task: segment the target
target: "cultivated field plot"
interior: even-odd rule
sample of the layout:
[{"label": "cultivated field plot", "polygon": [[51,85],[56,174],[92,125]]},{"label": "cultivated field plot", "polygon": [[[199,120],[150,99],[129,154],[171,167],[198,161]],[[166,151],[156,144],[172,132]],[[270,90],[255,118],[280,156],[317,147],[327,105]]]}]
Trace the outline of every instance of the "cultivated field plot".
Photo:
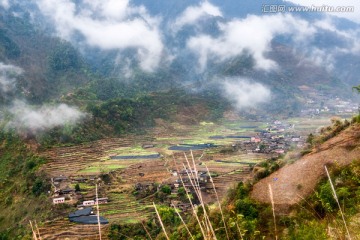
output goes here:
[{"label": "cultivated field plot", "polygon": [[[71,223],[66,219],[55,220],[50,222],[46,222],[43,226],[39,226],[39,231],[42,239],[51,240],[61,239],[82,240],[91,240],[99,238],[98,233],[98,225],[87,225]],[[101,228],[103,233],[107,232],[109,227],[108,225],[102,225]],[[102,239],[107,240],[107,234],[102,234]]]},{"label": "cultivated field plot", "polygon": [[131,194],[125,193],[121,193],[110,191],[108,196],[112,201],[107,204],[101,205],[100,208],[101,214],[106,218],[112,223],[124,224],[129,223],[135,223],[141,221],[146,220],[149,215],[155,213],[154,209],[150,200],[145,200],[140,202]]},{"label": "cultivated field plot", "polygon": [[[236,140],[244,140],[241,138],[235,138],[238,136],[253,136],[257,134],[257,130],[265,129],[266,125],[265,123],[249,121],[241,121],[223,121],[221,125],[210,122],[203,122],[198,125],[194,126],[186,126],[175,124],[173,124],[171,128],[174,131],[170,132],[163,131],[161,132],[156,128],[153,133],[156,138],[156,141],[165,145],[186,144],[197,144],[210,143],[218,145],[227,145],[232,143]],[[223,138],[215,138],[220,135]]]},{"label": "cultivated field plot", "polygon": [[318,118],[293,118],[288,120],[288,122],[293,124],[295,125],[295,129],[294,130],[297,134],[302,135],[306,135],[310,133],[311,132],[318,131],[320,128],[331,125],[331,122],[329,118],[326,118],[320,117]]},{"label": "cultivated field plot", "polygon": [[132,164],[132,161],[125,162],[107,161],[111,155],[111,151],[115,151],[120,148],[126,148],[136,145],[141,144],[141,142],[152,141],[152,138],[145,137],[138,139],[130,136],[126,138],[121,138],[105,139],[81,145],[68,147],[56,147],[40,154],[50,160],[46,165],[45,163],[43,170],[52,177],[61,176],[75,176],[81,174],[88,173],[92,174],[97,173],[102,170],[110,170],[122,168]]},{"label": "cultivated field plot", "polygon": [[[151,197],[137,200],[133,194],[135,184],[142,183],[173,183],[176,178],[171,174],[175,170],[181,170],[187,163],[183,151],[169,150],[170,146],[185,145],[211,144],[215,147],[193,151],[197,170],[206,171],[206,165],[212,175],[218,193],[222,198],[226,193],[228,188],[236,184],[240,181],[246,181],[252,177],[252,167],[270,157],[265,154],[220,151],[225,148],[230,148],[236,143],[246,141],[268,127],[267,123],[247,121],[239,121],[225,121],[222,125],[206,122],[192,126],[185,126],[173,123],[168,129],[157,128],[146,136],[137,137],[129,136],[122,138],[105,139],[98,141],[77,146],[53,148],[41,154],[48,159],[48,163],[42,168],[52,177],[65,176],[71,178],[78,178],[90,176],[96,179],[103,174],[109,174],[111,182],[107,184],[102,184],[99,188],[99,196],[108,198],[108,203],[100,205],[100,214],[112,223],[135,223],[146,219],[154,213]],[[64,215],[64,219],[46,223],[40,230],[41,234],[49,237],[43,239],[92,239],[96,234],[96,227],[70,223]],[[327,124],[326,120],[306,119],[291,119],[291,123],[296,125],[294,131],[300,133],[304,136],[319,127]],[[95,182],[79,183],[83,200],[90,200],[95,198]],[[210,190],[204,194],[205,201],[210,203],[215,199],[212,190],[212,183],[207,183],[206,188]],[[191,159],[190,151],[186,151],[187,157]],[[68,186],[73,189],[76,185],[72,183]],[[108,226],[104,226],[105,233]],[[57,235],[50,234],[56,231]]]}]

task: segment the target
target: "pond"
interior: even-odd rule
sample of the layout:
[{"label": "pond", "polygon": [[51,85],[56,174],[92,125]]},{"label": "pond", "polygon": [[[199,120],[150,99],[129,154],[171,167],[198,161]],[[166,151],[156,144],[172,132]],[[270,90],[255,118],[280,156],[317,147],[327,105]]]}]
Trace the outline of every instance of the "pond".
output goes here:
[{"label": "pond", "polygon": [[161,155],[159,154],[152,154],[148,155],[133,155],[117,156],[111,156],[110,159],[115,160],[119,160],[136,159],[156,159],[161,158]]},{"label": "pond", "polygon": [[216,147],[218,146],[211,143],[207,143],[205,144],[182,144],[174,146],[169,147],[168,150],[181,151],[199,150],[202,150],[210,148]]},{"label": "pond", "polygon": [[220,139],[231,138],[240,139],[244,139],[251,138],[251,136],[237,135],[230,135],[224,136],[217,135],[213,136],[210,136],[209,139]]}]

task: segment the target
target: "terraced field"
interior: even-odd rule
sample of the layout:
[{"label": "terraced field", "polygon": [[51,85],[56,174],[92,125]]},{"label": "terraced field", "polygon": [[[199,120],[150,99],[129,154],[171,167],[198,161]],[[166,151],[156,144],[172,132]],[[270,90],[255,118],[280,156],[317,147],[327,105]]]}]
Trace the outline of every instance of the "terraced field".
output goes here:
[{"label": "terraced field", "polygon": [[[215,174],[218,176],[213,177],[213,180],[220,197],[224,197],[228,189],[236,184],[240,181],[246,181],[252,177],[251,169],[250,165],[254,165],[266,159],[266,156],[262,154],[255,154],[227,155],[216,154],[216,153],[203,155],[203,151],[195,151],[194,154],[195,162],[197,170],[202,171],[207,171],[205,165],[206,165],[210,172]],[[173,158],[169,159],[168,164],[168,169],[183,169],[184,164],[187,168],[187,162],[185,158],[184,153],[177,153]],[[204,197],[206,202],[211,202],[215,199],[212,193],[213,186],[209,182],[206,187],[210,192],[209,196]],[[187,154],[191,166],[193,166],[190,153]],[[222,159],[221,162],[217,162],[216,158],[217,159]]]},{"label": "terraced field", "polygon": [[[106,139],[76,146],[54,148],[46,151],[41,154],[48,159],[48,163],[44,165],[43,170],[47,172],[50,177],[56,177],[61,175],[74,178],[88,175],[97,176],[103,173],[108,173],[111,179],[111,184],[102,184],[99,189],[99,197],[108,197],[109,203],[100,205],[100,215],[105,217],[111,223],[132,223],[144,220],[154,213],[151,199],[137,200],[132,194],[135,183],[161,183],[166,182],[171,183],[177,178],[172,176],[171,171],[177,169],[181,170],[187,163],[183,152],[169,150],[170,146],[181,144],[198,144],[211,143],[221,147],[197,151],[193,152],[198,170],[206,171],[205,163],[211,173],[217,174],[213,181],[221,198],[225,195],[229,187],[241,181],[246,181],[252,177],[251,167],[269,157],[263,154],[227,153],[221,153],[222,146],[228,146],[237,141],[242,141],[243,139],[226,138],[216,139],[209,137],[218,135],[223,136],[249,135],[254,136],[256,131],[265,127],[264,123],[254,122],[228,122],[221,126],[207,122],[196,126],[184,126],[176,124],[166,128],[158,127],[149,135],[139,137],[129,136],[121,138]],[[39,229],[43,239],[94,239],[97,234],[97,226],[70,223],[63,215],[61,220],[46,223]],[[95,182],[88,182],[79,184],[85,200],[95,199]],[[110,159],[114,156],[145,155],[158,154],[162,154],[160,159]],[[204,198],[207,202],[212,202],[214,198],[212,190],[212,184],[208,183],[206,187],[209,191]],[[141,145],[150,143],[154,146],[144,150]],[[303,123],[304,132],[308,127],[307,123]],[[108,226],[103,226],[103,230],[106,234]],[[191,159],[189,151],[186,155]]]},{"label": "terraced field", "polygon": [[135,199],[135,197],[129,194],[123,193],[110,192],[108,196],[111,201],[107,204],[101,205],[100,208],[102,214],[101,215],[108,219],[112,223],[124,224],[125,223],[132,223],[148,219],[148,215],[155,214],[152,204],[151,200],[145,200],[140,202]]},{"label": "terraced field", "polygon": [[104,164],[105,160],[103,159],[109,156],[109,151],[123,147],[130,147],[141,143],[142,142],[151,141],[154,139],[149,137],[144,137],[141,139],[137,139],[133,137],[129,137],[125,138],[121,138],[105,139],[81,145],[68,147],[57,147],[44,152],[41,155],[47,158],[50,161],[45,165],[43,169],[49,176],[54,177],[62,175],[65,176],[76,176],[80,170],[86,173],[86,169],[90,168],[89,172],[93,174],[95,165],[111,165],[110,169],[122,168],[126,166],[121,165],[118,167],[114,166],[114,162]]},{"label": "terraced field", "polygon": [[[41,154],[48,159],[48,163],[44,165],[43,169],[52,177],[65,176],[74,178],[89,175],[98,175],[102,173],[109,173],[120,180],[110,185],[102,185],[99,189],[99,195],[105,197],[109,197],[109,203],[100,205],[100,215],[105,217],[111,223],[124,223],[133,222],[145,219],[150,214],[152,214],[151,208],[148,208],[149,203],[145,201],[140,203],[129,193],[135,183],[140,180],[151,181],[162,180],[162,174],[168,176],[163,160],[110,160],[110,156],[116,154],[134,154],[133,150],[138,148],[128,148],[132,146],[138,146],[144,142],[149,142],[154,139],[147,137],[140,139],[132,137],[124,139],[106,139],[78,146],[53,148]],[[67,218],[44,223],[44,226],[40,228],[40,233],[43,239],[93,239],[98,234],[97,226],[71,223]],[[95,184],[90,182],[79,184],[85,200],[90,200],[95,198]],[[151,174],[147,174],[142,180],[139,173],[143,172],[141,168],[154,170]],[[106,235],[108,226],[102,226]],[[123,188],[119,192],[119,187]]]},{"label": "terraced field", "polygon": [[289,119],[289,122],[295,125],[296,130],[298,134],[307,134],[312,131],[320,129],[322,127],[331,125],[331,122],[329,118],[320,118],[316,119],[310,118],[291,118],[293,119]]},{"label": "terraced field", "polygon": [[[44,226],[40,226],[39,229],[41,239],[52,240],[60,239],[83,240],[89,240],[98,239],[99,234],[98,229],[98,225],[85,225],[73,223],[70,222],[66,219],[62,219],[49,222],[45,222]],[[102,228],[102,233],[107,233],[109,225],[102,225],[101,230]],[[107,234],[102,234],[102,239],[107,240]]]}]

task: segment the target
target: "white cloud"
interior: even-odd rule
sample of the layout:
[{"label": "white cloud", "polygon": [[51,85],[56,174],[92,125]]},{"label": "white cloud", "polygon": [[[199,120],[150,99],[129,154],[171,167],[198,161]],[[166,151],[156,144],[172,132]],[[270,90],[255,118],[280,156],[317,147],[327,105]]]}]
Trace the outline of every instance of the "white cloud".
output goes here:
[{"label": "white cloud", "polygon": [[242,110],[244,109],[257,107],[260,103],[265,103],[270,100],[271,96],[271,92],[268,88],[261,84],[244,78],[227,78],[222,82],[221,82],[223,90],[223,96],[227,98],[235,107],[238,110]]},{"label": "white cloud", "polygon": [[85,0],[83,1],[86,5],[90,6],[91,11],[87,8],[81,11],[83,11],[83,12],[87,11],[90,16],[95,13],[105,18],[118,20],[122,20],[126,17],[128,13],[128,9],[129,1],[127,0],[109,0],[105,1],[101,0]]},{"label": "white cloud", "polygon": [[314,47],[309,47],[309,51],[308,49],[306,55],[306,60],[310,60],[311,64],[315,64],[316,65],[325,68],[328,72],[332,72],[330,71],[334,70],[335,60],[336,62],[335,57],[334,55],[336,50],[334,48],[334,51],[330,52],[326,50],[324,50]]},{"label": "white cloud", "polygon": [[176,19],[174,25],[172,26],[173,30],[177,31],[186,25],[192,25],[196,23],[200,19],[206,16],[223,16],[221,11],[218,7],[213,5],[207,1],[203,1],[200,5],[196,6],[191,6],[185,9],[183,13]]},{"label": "white cloud", "polygon": [[[329,32],[333,34],[332,38],[341,40],[341,44],[334,44],[330,47],[325,44],[325,47],[321,45],[314,46],[305,41],[304,45],[301,49],[297,49],[297,54],[301,54],[305,56],[309,60],[319,66],[323,67],[329,71],[331,71],[335,69],[337,59],[339,55],[346,54],[360,54],[360,31],[357,29],[352,29],[342,30],[338,28],[334,23],[334,17],[328,15],[321,19],[314,22],[313,25],[319,33],[322,32]],[[332,39],[329,40],[332,41]]]},{"label": "white cloud", "polygon": [[278,35],[285,34],[292,34],[296,42],[304,41],[315,32],[314,28],[310,26],[308,22],[294,17],[290,15],[269,15],[261,16],[249,15],[246,19],[234,20],[224,24],[220,24],[221,35],[215,38],[207,35],[200,35],[190,38],[187,43],[187,47],[198,55],[199,59],[200,71],[204,70],[209,59],[217,61],[223,61],[232,58],[241,54],[245,51],[249,51],[254,57],[258,69],[268,70],[276,68],[276,63],[265,56],[266,53],[271,50],[270,45],[273,38]]},{"label": "white cloud", "polygon": [[0,62],[0,89],[5,93],[12,91],[15,87],[16,81],[16,77],[24,72],[23,71],[23,70],[17,66],[4,64],[5,63]]},{"label": "white cloud", "polygon": [[346,39],[357,40],[358,40],[357,34],[358,36],[359,34],[359,30],[341,30],[336,27],[333,21],[333,17],[328,16],[326,17],[316,21],[313,23],[315,27],[316,27],[319,29],[325,30],[336,33],[338,35]]},{"label": "white cloud", "polygon": [[[8,122],[6,127],[29,132],[36,133],[40,131],[50,129],[57,126],[63,126],[66,124],[75,124],[87,114],[81,112],[78,108],[69,106],[65,104],[62,104],[54,106],[32,106],[23,101],[12,98],[12,106],[3,108],[12,116],[12,119]],[[7,96],[7,94],[15,91],[16,78],[24,72],[22,68],[12,65],[10,65],[0,62],[0,92]]]},{"label": "white cloud", "polygon": [[149,71],[153,71],[160,63],[164,47],[162,41],[159,26],[160,20],[156,18],[149,16],[143,7],[130,7],[128,0],[85,0],[78,6],[69,0],[37,0],[38,5],[44,15],[48,17],[54,21],[58,34],[63,38],[70,41],[75,33],[79,33],[84,36],[88,45],[106,50],[121,50],[129,48],[136,49],[140,64],[143,70]]},{"label": "white cloud", "polygon": [[8,0],[0,0],[0,6],[1,6],[6,9],[8,9],[10,6],[10,4]]},{"label": "white cloud", "polygon": [[28,131],[34,133],[45,130],[53,128],[59,126],[63,126],[66,124],[75,124],[85,116],[85,114],[75,107],[71,107],[65,104],[61,104],[56,106],[46,106],[44,105],[40,107],[31,106],[24,102],[19,100],[15,100],[12,105],[8,110],[12,115],[14,119],[7,124],[7,128],[13,128],[24,131]]}]

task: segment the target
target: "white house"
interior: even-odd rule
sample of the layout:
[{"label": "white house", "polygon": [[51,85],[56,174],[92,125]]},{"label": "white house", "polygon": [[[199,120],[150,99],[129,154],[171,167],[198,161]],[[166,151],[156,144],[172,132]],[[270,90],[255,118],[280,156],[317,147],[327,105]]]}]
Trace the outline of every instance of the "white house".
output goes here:
[{"label": "white house", "polygon": [[58,198],[54,198],[53,200],[53,204],[58,204],[66,202],[65,201],[65,197],[62,197]]},{"label": "white house", "polygon": [[83,205],[86,206],[91,206],[95,205],[95,201],[94,200],[91,200],[87,201],[83,201]]}]

